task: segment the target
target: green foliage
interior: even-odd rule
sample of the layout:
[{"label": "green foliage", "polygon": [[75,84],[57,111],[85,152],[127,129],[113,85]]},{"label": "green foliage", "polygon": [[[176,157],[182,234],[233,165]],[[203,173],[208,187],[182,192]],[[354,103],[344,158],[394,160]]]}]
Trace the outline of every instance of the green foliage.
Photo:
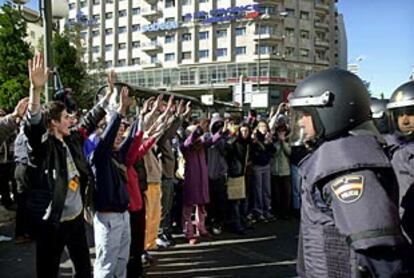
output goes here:
[{"label": "green foliage", "polygon": [[21,98],[28,95],[30,84],[28,76],[27,62],[32,56],[29,44],[22,39],[26,37],[26,22],[22,19],[17,11],[6,5],[2,7],[3,12],[0,15],[0,99],[0,107],[7,110],[12,110]]},{"label": "green foliage", "polygon": [[58,69],[64,88],[71,88],[73,92],[73,96],[77,103],[80,109],[89,109],[93,106],[95,99],[95,94],[98,88],[103,84],[105,84],[106,76],[104,64],[101,60],[89,65],[89,68],[82,60],[83,54],[80,33],[81,28],[75,25],[70,28],[65,30],[63,34],[56,34],[53,41],[54,57],[54,64]]},{"label": "green foliage", "polygon": [[53,41],[54,64],[58,69],[64,88],[71,88],[73,92],[73,96],[80,108],[90,107],[93,102],[93,96],[92,98],[85,94],[85,81],[87,77],[86,66],[82,61],[77,49],[71,42],[69,37],[69,33],[65,32],[62,34],[55,34]]}]

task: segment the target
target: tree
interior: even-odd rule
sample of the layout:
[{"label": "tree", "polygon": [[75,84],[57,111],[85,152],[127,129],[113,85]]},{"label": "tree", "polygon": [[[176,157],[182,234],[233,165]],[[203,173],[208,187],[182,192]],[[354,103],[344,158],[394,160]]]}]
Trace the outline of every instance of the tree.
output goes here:
[{"label": "tree", "polygon": [[371,96],[372,94],[370,87],[370,82],[365,80],[362,80],[364,85],[365,85],[365,86],[367,90],[369,95]]},{"label": "tree", "polygon": [[78,50],[70,41],[69,33],[67,31],[61,34],[56,33],[53,39],[54,64],[57,68],[63,85],[66,88],[71,88],[73,93],[72,95],[80,108],[85,108],[90,107],[93,103],[93,98],[85,94],[85,84],[87,75],[86,66],[81,60],[81,56]]},{"label": "tree", "polygon": [[27,62],[32,56],[29,44],[23,40],[26,36],[26,23],[20,16],[18,12],[7,5],[3,5],[0,15],[0,100],[0,107],[7,110],[12,110],[21,98],[28,95],[30,85],[27,68]]}]

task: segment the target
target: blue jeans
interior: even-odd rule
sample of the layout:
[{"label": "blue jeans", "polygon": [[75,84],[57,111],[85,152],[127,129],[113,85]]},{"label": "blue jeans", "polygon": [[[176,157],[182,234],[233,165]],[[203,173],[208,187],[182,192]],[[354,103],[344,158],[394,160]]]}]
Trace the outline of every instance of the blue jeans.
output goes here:
[{"label": "blue jeans", "polygon": [[254,181],[252,185],[253,189],[252,191],[253,195],[253,207],[252,212],[257,216],[266,215],[270,213],[271,207],[271,188],[270,183],[271,185],[270,167],[269,165],[263,166],[253,165],[253,181]]},{"label": "blue jeans", "polygon": [[118,277],[125,278],[127,273],[126,269],[129,256],[131,236],[130,231],[130,217],[128,212],[119,213],[113,212],[96,212],[94,219],[94,230],[95,238],[96,258],[94,268],[94,277],[97,278]]},{"label": "blue jeans", "polygon": [[291,165],[291,170],[292,188],[292,203],[293,209],[300,209],[301,204],[300,189],[300,181],[301,183],[298,167],[294,165]]}]

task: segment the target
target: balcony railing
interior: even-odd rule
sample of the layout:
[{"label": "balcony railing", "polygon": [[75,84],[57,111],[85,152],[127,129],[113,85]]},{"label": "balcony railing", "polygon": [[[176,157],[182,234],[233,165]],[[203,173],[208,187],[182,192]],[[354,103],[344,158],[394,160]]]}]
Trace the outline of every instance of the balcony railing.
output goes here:
[{"label": "balcony railing", "polygon": [[162,16],[162,11],[158,9],[145,9],[141,10],[141,15],[145,17],[157,17]]},{"label": "balcony railing", "polygon": [[162,45],[160,43],[156,42],[151,42],[147,43],[142,43],[141,46],[141,50],[144,51],[161,51],[162,49]]},{"label": "balcony railing", "polygon": [[141,61],[141,66],[143,69],[146,68],[152,68],[161,67],[161,65],[162,65],[160,61]]},{"label": "balcony railing", "polygon": [[269,32],[258,34],[257,32],[254,36],[254,40],[258,41],[259,39],[262,40],[281,40],[285,38],[285,36],[283,33],[275,31],[271,32]]},{"label": "balcony railing", "polygon": [[315,46],[318,46],[329,47],[330,45],[329,41],[328,41],[324,39],[322,39],[316,38],[315,41]]}]

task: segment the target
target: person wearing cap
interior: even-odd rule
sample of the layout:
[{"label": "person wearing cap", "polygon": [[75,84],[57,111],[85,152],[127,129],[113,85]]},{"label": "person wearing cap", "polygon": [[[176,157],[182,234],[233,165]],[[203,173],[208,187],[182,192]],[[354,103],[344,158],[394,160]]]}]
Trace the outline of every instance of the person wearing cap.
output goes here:
[{"label": "person wearing cap", "polygon": [[399,183],[400,214],[404,231],[409,238],[412,245],[414,240],[414,152],[414,81],[409,81],[396,89],[393,93],[387,106],[389,112],[391,117],[391,122],[393,126],[392,142],[394,147],[393,155],[391,160]]}]

